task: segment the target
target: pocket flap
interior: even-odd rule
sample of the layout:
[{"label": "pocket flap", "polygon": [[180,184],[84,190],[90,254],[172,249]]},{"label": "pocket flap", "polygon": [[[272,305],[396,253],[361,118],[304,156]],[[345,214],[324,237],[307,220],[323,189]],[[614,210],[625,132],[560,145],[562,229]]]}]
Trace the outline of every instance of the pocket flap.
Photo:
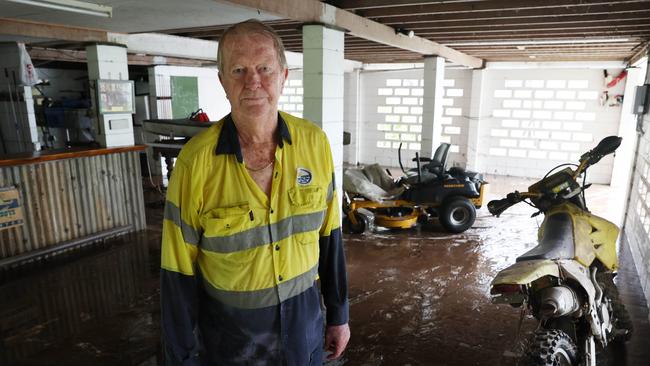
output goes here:
[{"label": "pocket flap", "polygon": [[227,218],[235,216],[240,216],[248,214],[250,211],[250,207],[248,202],[243,202],[232,206],[224,207],[220,207],[212,209],[204,213],[203,218],[210,219],[220,219]]},{"label": "pocket flap", "polygon": [[323,191],[321,187],[294,187],[289,190],[289,196],[291,204],[298,207],[311,207],[315,208],[320,206],[324,204],[323,195]]}]

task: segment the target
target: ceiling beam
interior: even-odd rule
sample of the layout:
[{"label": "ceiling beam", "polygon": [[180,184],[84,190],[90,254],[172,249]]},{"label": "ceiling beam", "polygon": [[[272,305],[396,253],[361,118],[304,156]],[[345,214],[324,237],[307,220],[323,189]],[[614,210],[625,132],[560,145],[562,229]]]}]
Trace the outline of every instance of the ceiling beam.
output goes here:
[{"label": "ceiling beam", "polygon": [[401,6],[378,8],[369,8],[357,11],[357,14],[367,18],[376,18],[389,16],[393,16],[397,14],[424,14],[457,13],[461,12],[478,13],[486,11],[505,10],[548,9],[557,8],[588,7],[596,5],[611,5],[615,3],[617,7],[623,4],[644,3],[649,4],[650,0],[618,0],[614,2],[610,0],[547,0],[543,1],[533,0],[521,0],[517,1],[507,0],[494,0],[491,1],[440,2],[435,4]]},{"label": "ceiling beam", "polygon": [[[31,47],[27,49],[30,57],[35,60],[59,61],[85,63],[87,62],[87,56],[86,51]],[[203,66],[207,63],[201,60],[161,56],[157,56],[134,54],[127,54],[127,61],[128,65],[140,65],[144,66],[157,65],[190,66]]]},{"label": "ceiling beam", "polygon": [[122,33],[109,33],[109,41],[126,45],[129,52],[138,53],[187,58],[198,59],[210,61],[216,61],[217,55],[217,42],[193,38],[165,34],[151,33],[121,34]]},{"label": "ceiling beam", "polygon": [[383,23],[389,25],[396,25],[410,30],[421,28],[447,28],[445,29],[460,28],[495,27],[508,25],[513,26],[527,27],[529,25],[562,25],[568,23],[572,25],[587,25],[600,24],[614,28],[620,23],[648,24],[647,20],[650,19],[650,10],[642,12],[638,12],[624,17],[614,16],[610,14],[602,15],[592,15],[561,17],[547,16],[549,17],[527,18],[491,19],[486,19],[462,21],[435,21],[410,23],[406,22],[394,23]]},{"label": "ceiling beam", "polygon": [[0,35],[9,35],[61,40],[69,41],[92,42],[104,42],[108,41],[108,32],[104,30],[89,28],[78,27],[14,19],[0,18]]},{"label": "ceiling beam", "polygon": [[630,66],[634,64],[642,58],[646,56],[650,57],[650,40],[648,41],[647,41],[643,44],[639,45],[639,47],[634,54],[627,59],[626,60],[626,64],[627,62]]},{"label": "ceiling beam", "polygon": [[464,12],[456,13],[420,14],[409,12],[383,17],[381,19],[382,24],[427,22],[439,20],[450,21],[492,20],[511,19],[519,19],[545,17],[556,17],[560,18],[572,16],[603,15],[610,15],[614,17],[625,17],[638,12],[648,11],[649,5],[646,3],[633,3],[631,4],[624,4],[614,8],[609,5],[595,5],[588,7],[550,8],[545,9],[541,8],[518,10],[498,10],[475,13]]},{"label": "ceiling beam", "polygon": [[328,2],[337,7],[348,10],[349,9],[377,8],[401,6],[426,5],[431,5],[452,2],[467,1],[465,0],[440,0],[436,1],[426,0],[355,0],[333,0]]},{"label": "ceiling beam", "polygon": [[421,37],[428,37],[428,35],[458,35],[467,34],[472,36],[490,33],[494,34],[513,33],[517,33],[534,34],[539,32],[572,34],[577,38],[584,38],[586,34],[593,32],[607,33],[621,35],[628,34],[632,35],[636,31],[641,31],[650,29],[650,24],[623,24],[612,28],[605,25],[595,26],[578,26],[566,25],[551,27],[543,25],[537,26],[532,25],[524,28],[519,27],[507,26],[487,27],[474,29],[452,30],[443,29],[439,30],[432,28],[422,29],[416,32]]},{"label": "ceiling beam", "polygon": [[420,37],[409,38],[395,33],[393,28],[364,18],[349,12],[315,0],[303,0],[299,1],[281,0],[272,1],[256,0],[225,0],[225,2],[256,9],[303,22],[316,22],[345,29],[350,34],[384,44],[415,52],[424,55],[438,55],[455,63],[472,68],[479,68],[483,66],[483,60],[462,53],[450,48]]}]

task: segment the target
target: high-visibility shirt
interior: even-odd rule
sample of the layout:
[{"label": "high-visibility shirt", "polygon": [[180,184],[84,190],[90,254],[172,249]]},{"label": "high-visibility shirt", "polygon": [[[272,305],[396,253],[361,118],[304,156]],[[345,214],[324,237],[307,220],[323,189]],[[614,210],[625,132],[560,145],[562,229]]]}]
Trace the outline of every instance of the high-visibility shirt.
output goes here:
[{"label": "high-visibility shirt", "polygon": [[166,356],[170,364],[192,365],[200,363],[224,365],[239,364],[303,365],[319,364],[320,360],[309,360],[322,352],[323,318],[321,312],[321,294],[325,305],[327,325],[340,325],[348,322],[347,282],[331,150],[324,131],[311,122],[280,112],[278,116],[278,145],[275,152],[271,193],[269,198],[248,174],[239,143],[236,126],[230,115],[190,140],[179,154],[168,186],[163,225],[161,271],[162,325]]}]

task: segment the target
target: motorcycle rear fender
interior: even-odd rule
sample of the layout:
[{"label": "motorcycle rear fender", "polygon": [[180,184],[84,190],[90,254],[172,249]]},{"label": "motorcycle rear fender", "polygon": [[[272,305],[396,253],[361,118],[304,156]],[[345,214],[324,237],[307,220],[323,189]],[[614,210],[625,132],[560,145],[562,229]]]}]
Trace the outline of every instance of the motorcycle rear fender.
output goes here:
[{"label": "motorcycle rear fender", "polygon": [[516,263],[509,267],[499,272],[492,282],[491,286],[503,284],[510,284],[529,285],[536,280],[546,276],[550,276],[563,279],[571,279],[579,285],[578,291],[583,291],[589,300],[590,305],[593,304],[596,292],[593,284],[590,278],[589,269],[578,262],[574,260],[531,260]]},{"label": "motorcycle rear fender", "polygon": [[498,273],[491,285],[510,284],[528,285],[540,278],[547,276],[560,277],[560,272],[557,262],[550,260],[531,260],[516,263]]}]

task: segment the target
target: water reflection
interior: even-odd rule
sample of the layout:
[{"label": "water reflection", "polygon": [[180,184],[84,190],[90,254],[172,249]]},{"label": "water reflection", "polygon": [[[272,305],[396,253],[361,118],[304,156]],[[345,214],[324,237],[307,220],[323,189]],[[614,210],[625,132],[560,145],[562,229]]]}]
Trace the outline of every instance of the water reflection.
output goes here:
[{"label": "water reflection", "polygon": [[[112,316],[130,307],[142,292],[146,281],[152,277],[146,241],[142,235],[132,234],[115,241],[111,247],[99,249],[71,261],[30,268],[28,274],[22,273],[17,278],[10,273],[6,273],[0,283],[0,330],[2,346],[0,348],[0,364],[5,365],[14,363],[47,349],[53,348],[80,333],[97,326],[102,320]],[[80,342],[79,348],[93,348],[92,344],[84,344]]]}]

